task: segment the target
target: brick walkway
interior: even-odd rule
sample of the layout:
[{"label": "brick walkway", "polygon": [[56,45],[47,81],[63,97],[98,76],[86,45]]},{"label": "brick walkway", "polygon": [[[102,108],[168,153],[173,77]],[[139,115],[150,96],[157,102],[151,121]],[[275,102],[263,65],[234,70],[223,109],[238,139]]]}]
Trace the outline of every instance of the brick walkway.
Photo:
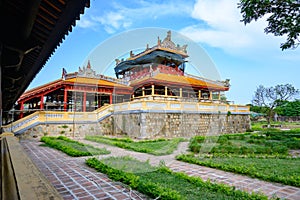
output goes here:
[{"label": "brick walkway", "polygon": [[300,188],[291,186],[284,185],[277,183],[272,183],[240,175],[211,168],[196,165],[182,162],[176,161],[169,166],[173,171],[186,173],[191,176],[195,176],[200,177],[204,180],[209,180],[214,181],[219,183],[223,183],[228,185],[233,186],[237,189],[243,190],[249,192],[249,193],[253,192],[257,192],[262,193],[266,195],[270,198],[276,196],[283,199],[296,200],[300,200]]},{"label": "brick walkway", "polygon": [[83,140],[79,141],[99,147],[104,147],[112,152],[111,154],[115,156],[122,156],[129,155],[139,160],[144,161],[149,160],[150,164],[154,165],[158,165],[162,159],[168,167],[174,171],[186,173],[191,176],[196,176],[200,177],[204,180],[210,179],[210,180],[215,182],[227,184],[236,188],[242,190],[249,192],[259,192],[264,194],[271,198],[275,196],[275,195],[280,198],[290,200],[300,200],[300,188],[281,184],[277,183],[272,183],[252,178],[245,176],[207,167],[186,163],[175,160],[175,156],[181,153],[185,153],[188,146],[188,142],[180,143],[178,148],[173,154],[164,156],[155,156],[148,154],[141,153],[130,151],[116,147],[111,146]]},{"label": "brick walkway", "polygon": [[[47,177],[58,191],[62,194],[65,199],[80,199],[82,194],[86,195],[84,199],[112,199],[130,199],[128,190],[118,183],[115,183],[110,180],[104,175],[84,166],[84,158],[72,158],[55,150],[48,148],[39,148],[37,142],[22,141],[22,143],[26,150],[40,169]],[[300,200],[300,188],[276,183],[272,183],[224,171],[196,165],[186,163],[174,160],[175,155],[186,152],[188,142],[180,143],[179,148],[171,155],[161,156],[157,156],[136,152],[126,150],[104,144],[100,144],[83,140],[79,141],[98,147],[104,147],[112,152],[108,155],[100,155],[99,158],[102,158],[112,156],[124,156],[128,155],[142,161],[149,160],[150,164],[157,166],[162,159],[167,166],[174,171],[186,172],[188,175],[200,177],[205,180],[209,179],[220,183],[224,183],[235,187],[235,188],[249,192],[259,192],[264,194],[271,198],[275,196],[289,200]],[[139,199],[138,197],[133,195],[134,199]]]},{"label": "brick walkway", "polygon": [[144,195],[142,195],[135,191],[131,191],[120,183],[113,182],[105,175],[85,166],[84,163],[85,158],[72,158],[56,150],[46,147],[39,147],[39,143],[35,141],[22,141],[21,143],[28,154],[36,165],[57,190],[65,200],[72,200],[76,199],[80,200],[101,199],[106,200],[110,199],[114,200],[137,199],[135,200],[146,199]]}]

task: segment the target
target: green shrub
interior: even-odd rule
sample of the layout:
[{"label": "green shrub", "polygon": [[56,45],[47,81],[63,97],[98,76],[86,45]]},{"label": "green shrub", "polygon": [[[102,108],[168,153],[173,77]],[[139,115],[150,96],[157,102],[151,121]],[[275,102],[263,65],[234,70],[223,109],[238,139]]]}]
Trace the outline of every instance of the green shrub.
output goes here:
[{"label": "green shrub", "polygon": [[55,137],[51,137],[43,136],[41,139],[41,141],[45,143],[49,147],[57,149],[67,154],[68,155],[75,157],[84,156],[88,156],[102,154],[108,154],[111,153],[107,150],[103,148],[104,149],[94,148],[94,147],[90,145],[86,145],[76,141],[70,139],[64,136]]},{"label": "green shrub", "polygon": [[[206,136],[208,137],[201,136],[197,136],[190,139],[189,150],[194,153],[199,153],[201,149],[206,147],[211,146],[210,154],[238,154],[236,155],[259,154],[288,155],[289,149],[300,149],[300,132],[295,130],[289,131],[280,131],[278,130],[274,131],[270,129],[260,132],[252,133],[236,134],[232,134],[220,135],[218,140],[216,136]],[[218,143],[213,142],[217,140]]]},{"label": "green shrub", "polygon": [[293,159],[289,158],[264,158],[246,157],[242,158],[233,156],[221,157],[201,158],[189,155],[180,155],[175,158],[178,160],[186,162],[220,169],[226,171],[242,174],[268,181],[274,182],[278,182],[283,184],[295,186],[300,187],[300,158]]},{"label": "green shrub", "polygon": [[190,140],[189,145],[189,149],[191,152],[198,153],[200,151],[201,147],[201,143],[203,143],[205,138],[204,136],[194,136],[196,137],[192,137]]},{"label": "green shrub", "polygon": [[[163,165],[157,168],[153,167],[149,165],[147,168],[152,168],[152,170],[142,173],[138,168],[145,167],[145,163],[126,157],[117,157],[115,158],[107,158],[100,161],[94,158],[91,158],[86,161],[87,165],[96,169],[96,170],[106,174],[114,180],[120,181],[129,185],[142,193],[146,194],[150,197],[158,199],[196,199],[200,198],[203,199],[267,199],[267,196],[256,194],[250,194],[242,191],[236,190],[232,187],[222,184],[211,183],[210,181],[204,181],[200,178],[196,177],[191,177],[183,173],[172,172],[170,169]],[[132,170],[129,167],[123,168],[122,163],[124,162],[128,165],[134,165],[136,169]]]},{"label": "green shrub", "polygon": [[148,181],[141,181],[139,176],[135,175],[132,173],[122,171],[111,167],[98,160],[95,158],[90,158],[86,160],[86,164],[91,167],[96,169],[98,171],[107,174],[109,178],[113,179],[113,180],[122,182],[123,183],[128,185],[134,189],[136,189],[142,193],[148,195],[149,197],[156,198],[160,195],[160,199],[177,199],[179,200],[184,198],[177,192],[169,188],[163,187],[159,184]]},{"label": "green shrub", "polygon": [[217,142],[217,143],[224,144],[228,143],[228,138],[225,136],[220,136]]},{"label": "green shrub", "polygon": [[168,140],[166,139],[146,140],[136,142],[132,140],[129,138],[112,138],[100,136],[86,136],[85,139],[91,141],[108,144],[122,148],[131,150],[139,152],[147,153],[155,155],[162,155],[171,154],[177,147],[179,142],[183,141],[185,139],[181,138],[176,138]]}]

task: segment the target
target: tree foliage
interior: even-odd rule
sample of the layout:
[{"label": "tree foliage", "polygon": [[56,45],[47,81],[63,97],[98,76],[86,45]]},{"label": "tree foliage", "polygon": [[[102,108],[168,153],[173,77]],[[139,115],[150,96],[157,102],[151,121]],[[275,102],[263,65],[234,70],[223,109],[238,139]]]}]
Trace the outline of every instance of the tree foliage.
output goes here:
[{"label": "tree foliage", "polygon": [[242,14],[242,21],[245,25],[249,23],[254,20],[256,21],[264,16],[268,16],[267,20],[268,26],[264,29],[265,33],[272,33],[276,36],[281,36],[286,35],[287,39],[285,43],[282,43],[280,47],[283,50],[288,49],[292,49],[297,48],[300,43],[299,37],[300,31],[300,0],[240,0],[240,3],[237,4],[240,9]]},{"label": "tree foliage", "polygon": [[250,111],[257,113],[267,114],[266,113],[268,112],[269,108],[270,107],[255,106],[251,104],[247,105],[250,106]]},{"label": "tree foliage", "polygon": [[278,115],[285,116],[300,116],[300,100],[295,100],[297,101],[286,101],[279,103],[281,104],[277,106],[275,110],[276,111]]},{"label": "tree foliage", "polygon": [[287,84],[283,85],[277,85],[273,87],[265,87],[262,85],[259,86],[255,92],[254,95],[252,102],[254,106],[257,106],[267,108],[266,111],[267,116],[268,114],[268,121],[270,124],[270,119],[276,107],[282,105],[282,103],[287,101],[299,94],[299,90],[295,89],[291,84]]}]

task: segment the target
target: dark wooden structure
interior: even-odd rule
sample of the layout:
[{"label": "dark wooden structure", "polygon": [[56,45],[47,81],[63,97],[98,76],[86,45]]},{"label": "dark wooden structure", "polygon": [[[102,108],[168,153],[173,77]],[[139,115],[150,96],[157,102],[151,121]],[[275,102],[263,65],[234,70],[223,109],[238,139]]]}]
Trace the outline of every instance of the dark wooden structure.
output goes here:
[{"label": "dark wooden structure", "polygon": [[1,27],[0,36],[0,75],[1,79],[0,106],[1,113],[5,116],[28,86],[35,76],[45,64],[51,55],[69,33],[75,25],[75,21],[80,18],[80,14],[84,14],[84,8],[89,7],[90,1],[86,0],[30,0],[26,1],[22,0],[0,0],[0,23]]}]

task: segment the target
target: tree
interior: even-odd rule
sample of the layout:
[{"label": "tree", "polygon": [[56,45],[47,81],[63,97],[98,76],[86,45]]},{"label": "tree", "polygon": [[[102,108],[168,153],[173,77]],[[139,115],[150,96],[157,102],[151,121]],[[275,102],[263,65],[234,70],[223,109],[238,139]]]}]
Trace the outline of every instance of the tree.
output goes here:
[{"label": "tree", "polygon": [[295,89],[291,84],[287,84],[283,85],[277,85],[273,87],[265,87],[262,85],[259,86],[255,92],[252,102],[254,106],[258,106],[266,108],[265,112],[266,112],[267,116],[268,126],[270,126],[270,121],[275,108],[279,105],[282,105],[282,102],[284,102],[294,97],[298,94],[299,94],[299,90]]},{"label": "tree", "polygon": [[252,21],[261,18],[266,15],[267,15],[268,26],[264,29],[265,33],[272,33],[276,36],[280,36],[287,35],[287,39],[285,43],[282,43],[280,47],[282,50],[289,49],[293,49],[297,48],[300,43],[299,37],[300,31],[300,0],[241,0],[238,4],[238,8],[240,8],[242,15],[242,21],[246,25]]},{"label": "tree", "polygon": [[290,116],[294,117],[295,116],[300,116],[300,100],[296,100],[294,101],[284,101],[277,106],[275,110],[278,115],[285,116]]}]

